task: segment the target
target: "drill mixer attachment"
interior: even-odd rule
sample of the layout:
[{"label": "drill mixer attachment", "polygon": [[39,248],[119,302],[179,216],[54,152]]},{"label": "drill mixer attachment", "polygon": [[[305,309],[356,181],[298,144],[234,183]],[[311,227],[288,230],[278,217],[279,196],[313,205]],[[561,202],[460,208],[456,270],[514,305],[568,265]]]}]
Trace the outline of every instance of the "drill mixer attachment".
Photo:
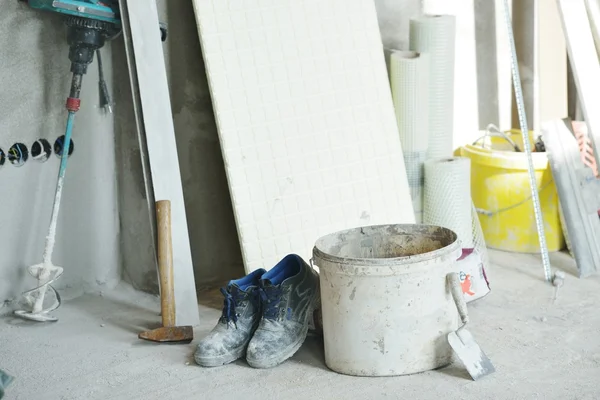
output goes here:
[{"label": "drill mixer attachment", "polygon": [[[51,260],[54,247],[60,202],[70,145],[74,117],[80,106],[80,92],[83,78],[96,53],[99,65],[101,105],[110,108],[110,100],[103,76],[100,50],[106,42],[117,37],[121,31],[118,0],[25,0],[33,8],[66,14],[67,36],[72,77],[70,92],[66,102],[68,116],[51,218],[45,245],[42,263],[29,267],[28,272],[39,281],[36,287],[23,293],[23,297],[29,310],[16,310],[15,314],[23,318],[40,322],[57,321],[57,318],[49,314],[60,306],[61,300],[57,291],[50,285],[63,274],[63,268],[53,265]],[[56,300],[52,306],[44,309],[44,296],[49,288],[54,294]],[[160,24],[161,41],[166,41],[166,26]]]},{"label": "drill mixer attachment", "polygon": [[[66,18],[67,31],[67,41],[70,47],[69,56],[71,63],[72,81],[69,95],[66,102],[68,116],[57,182],[50,223],[46,239],[42,263],[28,267],[29,274],[36,278],[38,282],[36,287],[23,293],[27,310],[16,310],[15,315],[31,320],[42,322],[57,321],[57,318],[49,314],[61,305],[60,294],[50,285],[62,275],[63,268],[52,264],[52,255],[54,248],[58,216],[71,139],[74,117],[80,106],[80,96],[82,80],[87,71],[88,66],[92,63],[94,55],[104,45],[106,40],[116,36],[120,30],[120,26],[113,22],[100,19],[93,19],[75,15],[71,15]],[[48,288],[55,294],[55,300],[52,306],[44,308],[44,299]],[[41,0],[30,0],[29,5],[48,6],[50,2]],[[74,1],[64,0],[62,2],[52,1],[52,5],[59,3],[68,5]],[[79,8],[77,12],[81,13],[84,9]],[[90,4],[99,2],[90,0]],[[73,14],[63,11],[64,14]]]}]

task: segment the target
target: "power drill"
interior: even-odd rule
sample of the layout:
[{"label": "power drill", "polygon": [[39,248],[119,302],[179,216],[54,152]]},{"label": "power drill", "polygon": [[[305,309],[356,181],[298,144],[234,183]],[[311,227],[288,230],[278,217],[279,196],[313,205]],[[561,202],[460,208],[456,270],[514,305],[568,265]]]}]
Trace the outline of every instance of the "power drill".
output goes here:
[{"label": "power drill", "polygon": [[[67,110],[74,112],[79,111],[81,85],[83,77],[87,72],[87,68],[93,61],[96,52],[99,65],[99,77],[100,105],[112,113],[110,97],[104,77],[100,50],[106,42],[116,38],[121,32],[119,0],[19,0],[27,3],[31,8],[60,13],[66,16],[65,23],[67,27],[67,42],[69,46],[69,58],[71,62],[72,82],[69,96],[67,100]],[[161,23],[159,27],[162,41],[166,41],[167,31],[166,25]]]},{"label": "power drill", "polygon": [[[60,297],[51,284],[62,275],[63,269],[52,264],[51,258],[54,247],[57,223],[65,174],[70,147],[75,115],[80,106],[80,95],[82,80],[94,58],[94,53],[97,53],[99,67],[101,104],[110,108],[110,100],[103,76],[100,50],[107,40],[115,39],[121,31],[121,24],[119,16],[119,4],[117,0],[24,0],[33,8],[56,12],[66,15],[67,39],[69,46],[69,58],[71,62],[72,81],[69,96],[66,102],[68,114],[57,182],[50,223],[46,240],[43,262],[29,267],[28,272],[38,280],[38,286],[22,294],[31,306],[31,310],[15,310],[15,315],[31,320],[43,322],[58,320],[49,313],[59,307],[61,302]],[[45,294],[48,288],[54,292],[56,301],[50,308],[43,308]],[[166,40],[166,27],[161,26],[161,39]]]}]

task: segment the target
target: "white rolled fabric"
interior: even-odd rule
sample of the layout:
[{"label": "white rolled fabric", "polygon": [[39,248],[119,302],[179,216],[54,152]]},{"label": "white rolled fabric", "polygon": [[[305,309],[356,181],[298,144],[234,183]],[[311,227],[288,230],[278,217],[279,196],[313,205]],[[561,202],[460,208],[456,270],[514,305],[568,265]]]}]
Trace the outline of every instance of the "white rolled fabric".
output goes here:
[{"label": "white rolled fabric", "polygon": [[453,153],[453,130],[454,96],[455,44],[456,21],[454,16],[448,15],[426,15],[421,17],[410,19],[409,44],[410,50],[429,55],[430,64],[429,73],[429,140],[427,158],[451,157]]},{"label": "white rolled fabric", "polygon": [[389,66],[391,88],[396,117],[403,153],[406,170],[416,223],[422,223],[423,207],[423,195],[424,175],[423,164],[427,156],[429,128],[429,70],[430,66],[429,55],[411,51],[403,51],[391,50]]},{"label": "white rolled fabric", "polygon": [[448,157],[427,160],[424,165],[425,182],[424,187],[424,204],[423,223],[440,226],[453,230],[458,236],[463,248],[474,248],[472,212],[470,159],[465,157]]}]

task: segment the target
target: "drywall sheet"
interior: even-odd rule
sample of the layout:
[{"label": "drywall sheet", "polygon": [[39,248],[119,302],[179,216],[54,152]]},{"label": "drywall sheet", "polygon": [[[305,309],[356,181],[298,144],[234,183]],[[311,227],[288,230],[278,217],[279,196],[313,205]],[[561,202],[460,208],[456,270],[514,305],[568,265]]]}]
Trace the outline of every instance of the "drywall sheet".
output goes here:
[{"label": "drywall sheet", "polygon": [[261,267],[269,268],[287,253],[294,252],[309,259],[315,240],[322,235],[342,229],[365,225],[396,222],[413,223],[414,217],[374,5],[373,1],[355,0],[304,1],[290,0],[193,0],[209,82],[246,271],[251,271]]},{"label": "drywall sheet", "polygon": [[155,0],[132,0],[120,2],[128,61],[133,92],[136,117],[143,116],[142,121],[138,118],[138,129],[143,131],[146,140],[154,200],[171,200],[172,215],[173,272],[177,325],[198,325],[199,318],[193,268],[184,201],[173,123],[162,44],[160,40],[158,15]]}]

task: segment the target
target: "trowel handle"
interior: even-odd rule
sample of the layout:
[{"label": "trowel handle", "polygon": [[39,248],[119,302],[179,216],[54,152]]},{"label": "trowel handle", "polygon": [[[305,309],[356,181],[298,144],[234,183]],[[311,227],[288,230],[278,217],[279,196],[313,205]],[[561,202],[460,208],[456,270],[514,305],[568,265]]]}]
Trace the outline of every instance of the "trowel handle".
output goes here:
[{"label": "trowel handle", "polygon": [[157,246],[161,304],[161,314],[164,327],[171,327],[175,326],[175,307],[174,292],[173,269],[173,257],[171,227],[171,204],[169,200],[161,200],[156,202],[157,236]]},{"label": "trowel handle", "polygon": [[462,289],[459,274],[455,272],[450,272],[452,273],[447,274],[447,282],[462,322],[464,327],[469,321],[467,306]]}]

